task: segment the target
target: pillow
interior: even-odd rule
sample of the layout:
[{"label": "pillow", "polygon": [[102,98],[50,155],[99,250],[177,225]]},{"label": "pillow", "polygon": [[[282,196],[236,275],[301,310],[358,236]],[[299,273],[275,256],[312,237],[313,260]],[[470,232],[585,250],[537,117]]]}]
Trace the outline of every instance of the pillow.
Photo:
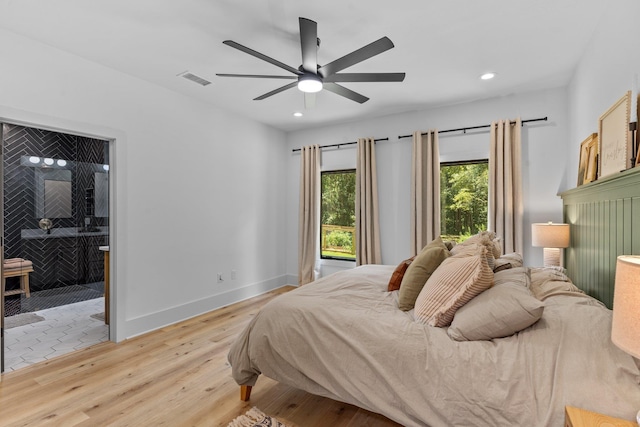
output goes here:
[{"label": "pillow", "polygon": [[530,269],[527,267],[516,267],[511,269],[499,271],[494,273],[494,286],[509,283],[513,283],[518,284],[523,287],[529,289],[531,284]]},{"label": "pillow", "polygon": [[496,237],[492,240],[493,248],[493,254],[495,259],[499,258],[502,254],[502,249],[501,238],[497,237]]},{"label": "pillow", "polygon": [[477,244],[485,246],[487,250],[486,254],[488,266],[492,269],[494,268],[494,260],[496,257],[500,257],[501,251],[499,240],[495,244],[496,237],[494,232],[487,231],[483,231],[470,237],[464,241],[458,244],[451,249],[451,254],[456,255],[467,246]]},{"label": "pillow", "polygon": [[586,296],[586,294],[572,283],[570,282],[549,280],[540,285],[532,286],[531,290],[533,294],[538,300],[543,301],[550,297],[558,295]]},{"label": "pillow", "polygon": [[401,310],[406,311],[413,309],[416,300],[427,280],[438,267],[442,261],[449,257],[449,252],[444,245],[439,235],[438,237],[427,245],[423,249],[415,258],[408,267],[402,279],[398,297],[399,298],[398,305]]},{"label": "pillow", "polygon": [[542,301],[551,296],[559,294],[584,294],[584,292],[575,286],[569,277],[564,272],[564,268],[560,267],[546,267],[542,268],[531,268],[531,291],[536,298]]},{"label": "pillow", "polygon": [[555,266],[557,267],[543,267],[531,268],[531,273],[532,285],[539,285],[545,282],[550,280],[571,282],[570,278],[566,275],[564,267]]},{"label": "pillow", "polygon": [[455,312],[477,295],[493,285],[493,273],[487,264],[486,255],[486,247],[480,245],[470,248],[444,260],[428,280],[418,297],[415,304],[415,315],[418,320],[431,326],[442,327],[447,326],[452,322]]},{"label": "pillow", "polygon": [[498,258],[495,259],[493,268],[494,272],[496,272],[507,269],[517,267],[523,267],[523,259],[521,254],[517,253],[511,253],[502,255]]},{"label": "pillow", "polygon": [[498,260],[495,260],[493,269],[494,273],[513,268],[511,267],[513,266],[509,263],[498,263]]},{"label": "pillow", "polygon": [[493,287],[483,292],[457,311],[447,333],[453,340],[462,341],[489,340],[509,336],[530,326],[539,320],[543,314],[544,304],[535,298],[527,288],[518,283],[505,283]]},{"label": "pillow", "polygon": [[447,240],[442,242],[444,243],[444,244],[449,251],[455,246],[456,246],[457,242],[453,240]]},{"label": "pillow", "polygon": [[409,266],[415,258],[415,256],[401,262],[396,268],[393,273],[388,284],[388,292],[394,291],[400,289],[401,282],[406,271]]}]

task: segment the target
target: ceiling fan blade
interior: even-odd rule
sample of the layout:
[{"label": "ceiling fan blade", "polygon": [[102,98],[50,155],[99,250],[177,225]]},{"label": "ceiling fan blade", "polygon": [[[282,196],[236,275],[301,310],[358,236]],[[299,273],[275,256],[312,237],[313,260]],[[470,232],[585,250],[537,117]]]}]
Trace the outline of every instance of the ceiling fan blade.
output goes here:
[{"label": "ceiling fan blade", "polygon": [[333,74],[323,80],[325,82],[402,82],[405,77],[405,73],[339,73],[337,74]]},{"label": "ceiling fan blade", "polygon": [[255,98],[253,99],[256,100],[262,100],[276,94],[297,86],[297,82],[293,82],[291,83],[286,85]]},{"label": "ceiling fan blade", "polygon": [[335,83],[324,83],[323,88],[329,91],[347,98],[359,103],[364,103],[370,99],[362,95]]},{"label": "ceiling fan blade", "polygon": [[302,72],[281,62],[274,59],[254,50],[233,41],[229,40],[224,40],[224,44],[239,50],[246,53],[277,66],[294,74],[299,75],[303,74]]},{"label": "ceiling fan blade", "polygon": [[304,93],[304,97],[305,109],[308,109],[315,108],[316,102],[316,93]]},{"label": "ceiling fan blade", "polygon": [[252,78],[258,78],[281,79],[285,79],[290,80],[297,79],[297,77],[293,76],[284,76],[266,75],[262,75],[240,74],[226,74],[218,73],[215,75],[222,77],[229,77]]},{"label": "ceiling fan blade", "polygon": [[319,68],[320,75],[325,78],[342,70],[379,54],[394,47],[394,45],[389,38],[386,36],[344,56],[334,61]]},{"label": "ceiling fan blade", "polygon": [[309,72],[315,74],[317,74],[317,22],[304,18],[299,18],[300,34],[302,58],[302,67],[305,72]]}]

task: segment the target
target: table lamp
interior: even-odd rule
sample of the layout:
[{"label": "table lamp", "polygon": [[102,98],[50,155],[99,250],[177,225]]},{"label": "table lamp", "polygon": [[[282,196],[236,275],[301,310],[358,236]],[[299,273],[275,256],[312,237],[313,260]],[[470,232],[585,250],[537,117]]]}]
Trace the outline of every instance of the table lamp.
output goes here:
[{"label": "table lamp", "polygon": [[[615,285],[613,307],[613,313],[611,338],[613,343],[622,350],[636,358],[640,358],[640,256],[622,255],[617,258],[615,280]],[[637,415],[637,421],[640,427],[640,410]]]},{"label": "table lamp", "polygon": [[560,257],[560,248],[565,248],[569,247],[569,224],[561,224],[549,222],[547,223],[532,223],[532,246],[537,247],[543,247],[544,267],[561,266]]}]

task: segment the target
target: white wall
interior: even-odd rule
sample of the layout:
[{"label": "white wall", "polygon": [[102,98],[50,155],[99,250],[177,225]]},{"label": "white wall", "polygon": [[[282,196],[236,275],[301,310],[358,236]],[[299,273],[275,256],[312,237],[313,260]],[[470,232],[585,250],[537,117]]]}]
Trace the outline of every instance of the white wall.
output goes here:
[{"label": "white wall", "polygon": [[[282,209],[288,157],[283,133],[261,124],[233,115],[130,76],[0,29],[0,120],[113,139],[111,169],[113,199],[111,246],[115,268],[114,287],[116,313],[112,337],[119,340],[246,298],[286,283],[284,254],[286,227]],[[223,284],[216,284],[216,272],[222,272],[226,280]],[[237,280],[230,281],[230,270],[237,270]]]},{"label": "white wall", "polygon": [[[575,186],[580,141],[597,129],[597,118],[631,86],[633,76],[640,73],[640,57],[638,53],[640,1],[621,0],[605,14],[568,87],[383,117],[287,134],[165,90],[151,84],[0,29],[0,119],[32,125],[114,139],[111,176],[116,205],[111,244],[114,248],[117,339],[121,339],[173,322],[284,283],[297,283],[297,227],[299,155],[290,151],[303,145],[353,141],[362,136],[389,137],[390,141],[377,144],[379,175],[383,263],[394,264],[408,256],[408,244],[410,139],[398,140],[396,136],[435,127],[443,129],[488,123],[496,118],[535,118],[548,115],[550,122],[524,126],[525,258],[530,265],[542,264],[542,249],[530,247],[530,222],[561,221],[561,202],[555,193]],[[482,157],[486,152],[487,132],[470,135],[441,135],[442,161]],[[355,148],[345,148],[323,152],[324,169],[354,167]],[[224,284],[216,285],[213,277],[219,270],[227,276]],[[229,281],[230,270],[238,270],[237,281]]]},{"label": "white wall", "polygon": [[563,186],[563,190],[575,187],[577,174],[580,144],[590,134],[598,131],[598,118],[605,112],[632,87],[634,75],[640,80],[640,26],[638,22],[640,15],[640,3],[636,0],[620,0],[607,9],[607,14],[603,16],[598,28],[576,69],[568,90],[570,123],[568,151],[569,165]]},{"label": "white wall", "polygon": [[[447,129],[486,124],[501,118],[514,118],[519,115],[523,120],[548,116],[550,121],[528,124],[523,127],[523,181],[525,218],[525,259],[529,265],[542,265],[542,248],[531,248],[530,223],[562,220],[561,201],[557,195],[565,170],[568,121],[567,116],[567,96],[564,87],[515,96],[509,96],[434,109],[399,114],[324,128],[288,133],[287,138],[289,150],[311,144],[324,145],[355,140],[359,137],[372,136],[376,138],[389,137],[390,141],[376,143],[380,208],[382,252],[383,264],[396,264],[409,256],[409,215],[411,139],[398,139],[398,135],[407,135],[416,130],[425,130],[430,128]],[[441,161],[488,158],[489,134],[487,130],[460,134],[441,134],[440,139]],[[297,234],[299,154],[289,153],[287,206],[288,240],[287,270],[291,276],[297,274]],[[335,150],[322,150],[322,170],[355,166],[356,151],[353,145]]]}]

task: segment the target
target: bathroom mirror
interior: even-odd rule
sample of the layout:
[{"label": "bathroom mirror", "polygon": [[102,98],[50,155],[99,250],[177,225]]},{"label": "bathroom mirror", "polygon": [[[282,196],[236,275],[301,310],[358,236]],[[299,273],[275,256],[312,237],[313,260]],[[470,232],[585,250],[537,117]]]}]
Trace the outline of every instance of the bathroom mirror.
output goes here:
[{"label": "bathroom mirror", "polygon": [[67,170],[35,168],[35,218],[72,218],[72,175],[71,171]]}]

